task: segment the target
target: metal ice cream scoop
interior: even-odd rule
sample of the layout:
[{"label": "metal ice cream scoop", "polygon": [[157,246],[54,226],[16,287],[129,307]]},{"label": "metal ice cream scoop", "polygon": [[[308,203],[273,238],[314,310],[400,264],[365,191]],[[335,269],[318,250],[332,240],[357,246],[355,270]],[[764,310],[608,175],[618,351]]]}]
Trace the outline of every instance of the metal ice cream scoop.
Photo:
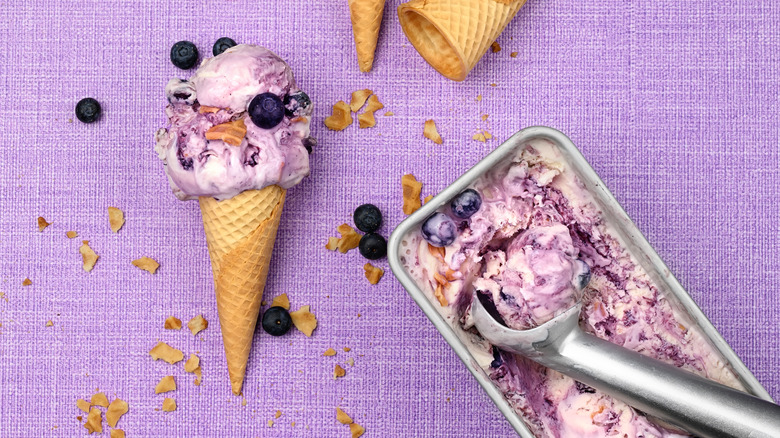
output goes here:
[{"label": "metal ice cream scoop", "polygon": [[780,438],[780,406],[734,389],[596,337],[581,330],[578,324],[582,301],[545,323],[528,330],[513,330],[499,323],[485,308],[479,293],[475,292],[472,311],[475,326],[484,338],[494,345],[507,351],[523,355],[539,363],[623,401],[636,409],[680,427],[693,434],[703,438]]}]

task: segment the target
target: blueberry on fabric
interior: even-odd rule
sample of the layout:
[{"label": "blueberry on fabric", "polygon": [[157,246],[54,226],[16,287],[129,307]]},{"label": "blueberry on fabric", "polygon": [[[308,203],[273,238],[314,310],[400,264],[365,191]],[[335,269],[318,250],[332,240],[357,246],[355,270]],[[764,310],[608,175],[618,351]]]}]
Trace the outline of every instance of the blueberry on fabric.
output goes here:
[{"label": "blueberry on fabric", "polygon": [[354,211],[353,218],[356,227],[360,230],[367,233],[371,233],[377,230],[381,225],[383,217],[381,212],[374,204],[363,204]]},{"label": "blueberry on fabric", "polygon": [[448,216],[438,211],[426,219],[422,226],[422,235],[425,240],[432,245],[437,247],[441,247],[449,245],[455,240],[457,231],[455,222]]},{"label": "blueberry on fabric", "polygon": [[264,331],[273,336],[282,336],[288,332],[292,325],[292,320],[289,312],[284,308],[279,306],[275,306],[268,309],[263,315],[262,320],[262,324]]},{"label": "blueberry on fabric", "polygon": [[276,126],[283,120],[285,113],[285,109],[282,100],[275,94],[268,92],[257,95],[253,98],[249,105],[248,110],[252,122],[257,126],[264,129],[270,129]]},{"label": "blueberry on fabric", "polygon": [[179,41],[172,46],[170,53],[171,62],[177,67],[184,70],[191,69],[197,63],[199,56],[196,46],[191,41]]},{"label": "blueberry on fabric", "polygon": [[482,200],[478,192],[473,189],[467,189],[454,198],[451,202],[451,208],[454,215],[459,218],[465,219],[470,217],[478,211],[482,204]]},{"label": "blueberry on fabric", "polygon": [[364,257],[370,260],[376,260],[386,256],[387,248],[387,242],[381,235],[374,233],[368,233],[362,237],[359,243],[359,251]]},{"label": "blueberry on fabric", "polygon": [[230,48],[238,44],[232,39],[228,37],[220,37],[214,44],[212,50],[213,56],[217,56],[225,51]]},{"label": "blueberry on fabric", "polygon": [[75,110],[77,119],[84,123],[91,123],[97,121],[101,115],[101,107],[98,101],[93,98],[83,98],[77,104]]}]

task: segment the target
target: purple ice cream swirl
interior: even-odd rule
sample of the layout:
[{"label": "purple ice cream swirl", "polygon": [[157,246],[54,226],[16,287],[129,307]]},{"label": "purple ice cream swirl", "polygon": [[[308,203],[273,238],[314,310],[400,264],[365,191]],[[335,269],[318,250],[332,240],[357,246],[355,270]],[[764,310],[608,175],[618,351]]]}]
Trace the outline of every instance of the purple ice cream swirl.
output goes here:
[{"label": "purple ice cream swirl", "polygon": [[485,251],[483,258],[483,272],[481,277],[474,280],[473,286],[477,293],[489,296],[498,314],[508,327],[520,330],[533,328],[548,321],[561,312],[574,306],[578,299],[578,289],[576,283],[584,265],[577,260],[579,250],[574,247],[568,228],[560,223],[547,226],[533,226],[521,232],[507,243],[505,249],[501,248]]},{"label": "purple ice cream swirl", "polygon": [[[309,124],[312,111],[311,101],[297,86],[289,66],[279,57],[267,49],[251,45],[237,45],[215,57],[204,60],[194,75],[188,80],[173,79],[166,85],[168,128],[157,131],[155,150],[165,165],[165,170],[174,193],[180,199],[184,200],[207,196],[221,200],[230,198],[246,190],[260,189],[275,184],[283,188],[289,188],[299,183],[309,172],[309,152],[315,141],[310,136]],[[254,123],[247,109],[252,99],[264,93],[272,93],[282,103],[284,115],[275,126],[264,128]],[[220,139],[206,139],[206,133],[216,125],[243,120],[247,134],[234,145]]]}]

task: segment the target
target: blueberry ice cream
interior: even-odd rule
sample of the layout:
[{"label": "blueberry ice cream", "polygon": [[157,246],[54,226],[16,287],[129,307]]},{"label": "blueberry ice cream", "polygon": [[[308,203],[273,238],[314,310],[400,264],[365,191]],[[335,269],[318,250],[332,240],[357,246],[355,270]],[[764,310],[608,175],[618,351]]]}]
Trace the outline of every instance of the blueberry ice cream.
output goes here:
[{"label": "blueberry ice cream", "polygon": [[166,85],[166,96],[169,102],[166,111],[170,126],[157,132],[155,150],[163,161],[173,191],[179,199],[194,199],[201,196],[228,199],[246,190],[259,189],[275,184],[286,189],[300,182],[309,172],[309,153],[314,142],[310,136],[309,127],[312,105],[307,95],[298,88],[288,65],[274,53],[262,47],[250,45],[237,45],[226,49],[218,55],[204,60],[190,80],[173,79]]},{"label": "blueberry ice cream", "polygon": [[542,323],[582,300],[581,327],[586,331],[606,340],[739,389],[743,389],[736,376],[685,313],[677,310],[676,304],[646,273],[603,216],[593,198],[575,176],[554,144],[542,139],[531,141],[514,157],[480,178],[467,190],[402,239],[401,262],[469,349],[473,357],[536,436],[561,438],[618,437],[684,437],[690,435],[657,423],[625,404],[531,360],[503,351],[487,343],[473,326],[470,308],[477,292],[485,298],[492,312],[510,328],[527,329]]}]

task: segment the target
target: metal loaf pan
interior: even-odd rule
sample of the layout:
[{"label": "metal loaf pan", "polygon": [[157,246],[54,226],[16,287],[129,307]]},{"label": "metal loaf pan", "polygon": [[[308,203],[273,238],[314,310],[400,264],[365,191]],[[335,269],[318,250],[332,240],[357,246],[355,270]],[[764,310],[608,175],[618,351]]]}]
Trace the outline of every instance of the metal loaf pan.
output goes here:
[{"label": "metal loaf pan", "polygon": [[722,337],[666,266],[574,144],[563,133],[548,127],[536,126],[519,131],[400,224],[391,234],[388,247],[388,258],[391,269],[410,295],[453,349],[519,435],[524,438],[535,438],[525,425],[521,416],[516,413],[480,367],[465,345],[404,268],[401,259],[401,240],[411,231],[416,229],[430,215],[499,163],[511,158],[530,140],[542,138],[554,143],[602,210],[604,218],[620,236],[629,250],[663,293],[676,299],[682,309],[700,328],[703,334],[720,353],[741,380],[748,392],[766,400],[773,400]]}]

